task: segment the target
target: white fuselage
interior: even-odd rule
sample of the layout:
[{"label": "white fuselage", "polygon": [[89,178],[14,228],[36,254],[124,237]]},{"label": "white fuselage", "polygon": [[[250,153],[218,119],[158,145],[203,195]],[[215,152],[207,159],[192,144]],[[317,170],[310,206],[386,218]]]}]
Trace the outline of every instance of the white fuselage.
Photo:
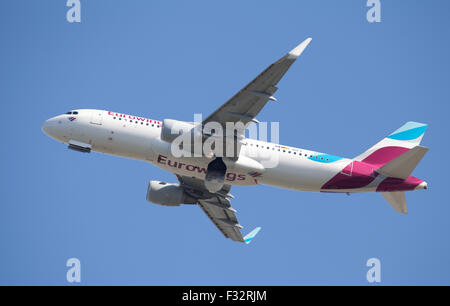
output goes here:
[{"label": "white fuselage", "polygon": [[[42,127],[45,133],[55,139],[67,144],[72,140],[90,145],[93,151],[150,162],[158,167],[179,175],[198,178],[203,180],[205,178],[207,166],[211,159],[204,157],[188,157],[176,158],[171,153],[171,144],[160,139],[162,122],[150,119],[96,110],[79,110],[77,115],[64,114],[47,120]],[[241,169],[228,168],[224,183],[231,185],[253,185],[262,184],[303,191],[320,191],[323,185],[348,165],[351,160],[343,158],[332,163],[320,162],[312,159],[322,155],[317,152],[250,139],[245,139],[239,156],[248,157],[266,166],[262,173],[254,173]],[[371,184],[363,189],[352,189],[351,192],[360,192],[375,191],[375,184]],[[348,192],[349,190],[339,189],[341,190],[326,190],[333,192]]]}]

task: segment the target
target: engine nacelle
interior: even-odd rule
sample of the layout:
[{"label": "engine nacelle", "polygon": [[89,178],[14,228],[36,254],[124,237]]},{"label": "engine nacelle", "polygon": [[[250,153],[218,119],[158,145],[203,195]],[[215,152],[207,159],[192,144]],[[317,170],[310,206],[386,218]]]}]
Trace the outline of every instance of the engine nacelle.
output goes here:
[{"label": "engine nacelle", "polygon": [[181,204],[195,204],[197,201],[193,198],[189,196],[179,184],[162,182],[160,181],[150,181],[147,192],[147,201],[157,204],[165,206],[178,206]]},{"label": "engine nacelle", "polygon": [[194,123],[169,119],[164,119],[163,122],[161,130],[161,138],[162,140],[167,142],[172,143],[173,140],[179,136],[185,133],[193,133]]},{"label": "engine nacelle", "polygon": [[265,167],[260,163],[254,159],[249,157],[245,157],[242,153],[236,161],[224,158],[223,160],[228,169],[235,169],[235,171],[244,172],[254,171],[263,172],[265,171]]},{"label": "engine nacelle", "polygon": [[222,189],[224,184],[225,175],[227,170],[227,168],[221,157],[216,159],[209,163],[207,169],[206,175],[205,177],[204,184],[206,188],[209,192],[214,193]]}]

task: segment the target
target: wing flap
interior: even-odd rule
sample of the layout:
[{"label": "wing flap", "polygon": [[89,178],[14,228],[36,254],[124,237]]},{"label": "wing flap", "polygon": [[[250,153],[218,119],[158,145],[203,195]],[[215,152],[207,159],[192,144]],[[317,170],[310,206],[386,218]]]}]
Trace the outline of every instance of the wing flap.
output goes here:
[{"label": "wing flap", "polygon": [[199,200],[198,203],[201,208],[210,219],[226,238],[230,238],[231,240],[241,242],[245,242],[240,231],[242,227],[238,222],[237,218],[234,212],[230,210],[231,206],[228,201],[225,201],[219,197],[216,197],[211,199],[205,200]]},{"label": "wing flap", "polygon": [[176,175],[186,193],[198,200],[197,203],[207,216],[225,237],[235,241],[249,243],[256,235],[259,230],[258,228],[254,230],[244,237],[242,236],[241,229],[243,228],[239,223],[236,216],[236,210],[232,208],[229,198],[234,198],[230,193],[231,185],[224,185],[222,189],[216,193],[210,193],[204,186],[204,182],[200,179],[184,176]]}]

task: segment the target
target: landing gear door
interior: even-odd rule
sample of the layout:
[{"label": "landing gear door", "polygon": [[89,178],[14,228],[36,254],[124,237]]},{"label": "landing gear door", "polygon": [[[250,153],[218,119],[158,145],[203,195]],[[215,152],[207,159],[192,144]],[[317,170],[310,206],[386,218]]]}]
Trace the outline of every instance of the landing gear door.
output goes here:
[{"label": "landing gear door", "polygon": [[101,111],[93,111],[92,113],[90,122],[91,124],[102,125],[103,116],[103,112]]}]

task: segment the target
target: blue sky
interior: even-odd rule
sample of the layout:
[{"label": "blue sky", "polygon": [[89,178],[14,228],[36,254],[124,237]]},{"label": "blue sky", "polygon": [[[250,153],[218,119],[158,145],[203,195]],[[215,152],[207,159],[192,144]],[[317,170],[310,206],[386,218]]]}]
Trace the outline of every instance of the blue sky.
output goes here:
[{"label": "blue sky", "polygon": [[[82,0],[81,24],[67,23],[65,1],[9,1],[0,3],[0,83],[2,156],[0,221],[0,284],[66,284],[66,259],[73,257],[79,258],[82,266],[82,284],[215,285],[264,285],[347,284],[366,285],[367,259],[374,257],[381,259],[382,284],[450,284],[449,203],[448,197],[449,103],[450,3],[446,1],[382,1],[382,23],[367,23],[365,1],[130,1]],[[233,203],[244,232],[261,225],[261,233],[247,246],[224,239],[198,207],[161,207],[144,201],[149,180],[177,181],[173,175],[146,163],[95,153],[81,155],[42,134],[41,125],[45,119],[75,108],[94,108],[134,114],[160,120],[166,118],[192,120],[194,112],[208,115],[270,64],[310,35],[314,40],[280,83],[277,95],[278,103],[268,104],[258,117],[259,121],[280,121],[280,143],[353,158],[408,121],[428,122],[429,127],[422,144],[431,148],[413,175],[428,181],[429,190],[407,193],[409,216],[395,213],[379,194],[334,195],[297,192],[267,186],[233,187]]]}]

